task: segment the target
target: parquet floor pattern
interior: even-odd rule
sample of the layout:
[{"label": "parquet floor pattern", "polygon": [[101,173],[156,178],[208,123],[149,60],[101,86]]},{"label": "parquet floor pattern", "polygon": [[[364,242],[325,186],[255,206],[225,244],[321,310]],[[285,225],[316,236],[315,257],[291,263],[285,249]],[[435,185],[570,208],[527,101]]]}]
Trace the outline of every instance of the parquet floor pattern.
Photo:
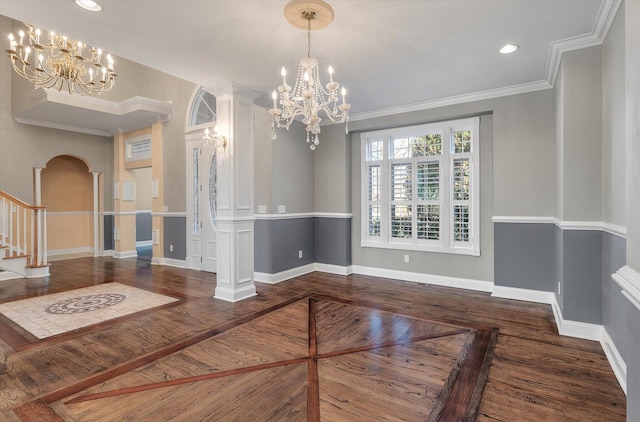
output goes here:
[{"label": "parquet floor pattern", "polygon": [[115,281],[182,299],[175,303],[38,341],[0,318],[0,421],[310,421],[395,420],[446,421],[625,421],[625,398],[598,343],[557,336],[550,306],[492,298],[488,294],[372,277],[313,273],[275,285],[257,284],[258,296],[234,304],[213,299],[215,274],[155,266],[134,259],[86,258],[52,263],[49,280],[16,280],[0,283],[0,303]]}]

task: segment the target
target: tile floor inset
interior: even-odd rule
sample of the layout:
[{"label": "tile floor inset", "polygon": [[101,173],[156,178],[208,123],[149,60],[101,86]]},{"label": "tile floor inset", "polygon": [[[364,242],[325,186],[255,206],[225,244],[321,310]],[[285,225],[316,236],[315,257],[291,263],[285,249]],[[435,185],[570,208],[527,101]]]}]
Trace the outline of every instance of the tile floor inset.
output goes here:
[{"label": "tile floor inset", "polygon": [[0,312],[4,315],[39,339],[45,338],[92,325],[130,314],[173,302],[179,299],[114,282],[94,286],[0,304]]}]

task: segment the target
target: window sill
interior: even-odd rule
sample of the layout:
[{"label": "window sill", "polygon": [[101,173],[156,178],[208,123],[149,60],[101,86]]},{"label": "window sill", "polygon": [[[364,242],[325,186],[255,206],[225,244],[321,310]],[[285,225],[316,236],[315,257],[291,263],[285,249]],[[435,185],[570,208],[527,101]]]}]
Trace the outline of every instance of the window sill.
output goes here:
[{"label": "window sill", "polygon": [[374,248],[387,249],[402,250],[435,253],[451,254],[456,255],[480,256],[480,250],[473,248],[451,247],[447,248],[434,246],[409,244],[407,243],[387,243],[367,241],[361,241],[360,246],[364,248]]}]

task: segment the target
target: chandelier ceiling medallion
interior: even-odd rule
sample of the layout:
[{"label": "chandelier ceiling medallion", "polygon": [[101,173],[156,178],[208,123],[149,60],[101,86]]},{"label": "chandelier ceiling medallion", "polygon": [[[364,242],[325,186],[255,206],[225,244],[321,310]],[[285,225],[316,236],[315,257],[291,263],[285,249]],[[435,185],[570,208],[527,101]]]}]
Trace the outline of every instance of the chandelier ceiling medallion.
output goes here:
[{"label": "chandelier ceiling medallion", "polygon": [[272,94],[273,106],[269,111],[273,118],[271,139],[276,140],[276,127],[289,129],[292,123],[298,116],[306,126],[307,136],[306,140],[310,145],[310,149],[314,150],[319,143],[320,123],[323,119],[318,115],[321,110],[333,123],[346,122],[345,130],[348,134],[348,112],[351,104],[346,103],[346,89],[342,87],[341,94],[342,102],[339,101],[338,90],[341,85],[333,80],[333,68],[329,65],[328,72],[330,81],[324,86],[320,80],[320,73],[317,60],[311,57],[311,31],[324,28],[330,24],[334,17],[334,12],[331,6],[322,0],[292,0],[285,6],[284,15],[291,24],[298,28],[307,30],[307,57],[300,60],[296,81],[292,88],[287,84],[285,67],[281,69],[282,82]]},{"label": "chandelier ceiling medallion", "polygon": [[101,49],[89,48],[86,44],[52,32],[46,37],[39,28],[27,24],[27,34],[22,29],[15,38],[13,34],[9,34],[9,49],[5,50],[8,54],[14,69],[18,74],[32,83],[47,88],[55,88],[59,91],[65,88],[70,93],[76,92],[82,95],[95,95],[103,93],[113,88],[117,75],[114,70],[114,63],[110,54],[105,54]]}]

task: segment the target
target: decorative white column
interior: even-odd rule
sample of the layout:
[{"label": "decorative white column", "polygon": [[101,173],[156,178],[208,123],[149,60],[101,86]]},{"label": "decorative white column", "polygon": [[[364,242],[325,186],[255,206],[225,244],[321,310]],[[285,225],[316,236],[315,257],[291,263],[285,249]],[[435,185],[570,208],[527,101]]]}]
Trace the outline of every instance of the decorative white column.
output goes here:
[{"label": "decorative white column", "polygon": [[99,178],[100,172],[92,172],[93,178],[93,231],[94,257],[99,257],[100,253],[99,224]]},{"label": "decorative white column", "polygon": [[217,118],[216,122],[218,133],[228,138],[227,148],[218,150],[217,167],[217,193],[218,215],[216,220],[217,226],[217,282],[214,298],[233,302],[257,295],[254,280],[254,223],[253,200],[254,155],[254,118],[253,103],[256,96],[245,88],[232,84],[228,84],[215,89],[217,101]]},{"label": "decorative white column", "polygon": [[41,206],[42,202],[41,201],[41,173],[43,169],[41,168],[34,167],[34,205],[37,206]]}]

